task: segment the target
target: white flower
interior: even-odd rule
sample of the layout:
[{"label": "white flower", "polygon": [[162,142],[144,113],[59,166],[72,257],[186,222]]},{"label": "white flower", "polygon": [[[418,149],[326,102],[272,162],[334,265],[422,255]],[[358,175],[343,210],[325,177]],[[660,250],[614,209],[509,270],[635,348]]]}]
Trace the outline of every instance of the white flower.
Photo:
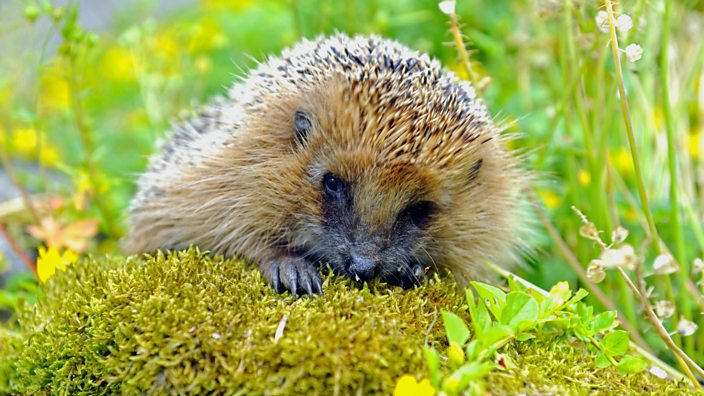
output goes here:
[{"label": "white flower", "polygon": [[694,334],[698,328],[698,325],[693,322],[690,321],[683,317],[681,317],[681,318],[677,325],[677,331],[683,336],[690,336]]},{"label": "white flower", "polygon": [[612,242],[615,244],[619,244],[625,241],[625,240],[629,234],[629,231],[623,227],[622,226],[618,226],[612,233]]},{"label": "white flower", "polygon": [[636,61],[640,60],[643,54],[643,50],[641,46],[633,43],[628,45],[625,50],[627,59],[630,62],[636,62]]},{"label": "white flower", "polygon": [[605,267],[604,263],[600,260],[595,259],[591,261],[587,269],[587,273],[586,275],[588,279],[595,283],[599,283],[604,280],[606,275],[605,271]]},{"label": "white flower", "polygon": [[693,267],[693,273],[697,274],[698,273],[702,273],[700,272],[704,271],[704,260],[703,260],[700,258],[695,258],[693,262],[692,269]]},{"label": "white flower", "polygon": [[447,0],[439,3],[439,7],[442,13],[449,15],[455,14],[455,9],[456,1],[454,0]]},{"label": "white flower", "polygon": [[632,246],[627,244],[618,249],[610,248],[603,251],[600,257],[600,261],[604,266],[606,268],[611,269],[619,267],[629,270],[634,270],[637,263],[637,257]]},{"label": "white flower", "polygon": [[630,16],[626,14],[621,14],[616,20],[616,26],[619,30],[620,32],[625,33],[629,31],[632,27],[633,25],[632,20]]},{"label": "white flower", "polygon": [[659,318],[664,319],[671,317],[674,313],[675,309],[673,302],[666,300],[661,300],[656,302],[655,307],[655,312]]},{"label": "white flower", "polygon": [[605,11],[602,10],[598,11],[595,19],[596,21],[597,28],[602,32],[606,32],[609,30],[608,13]]},{"label": "white flower", "polygon": [[678,269],[673,257],[669,254],[662,254],[657,257],[654,262],[653,266],[653,270],[656,274],[660,275],[664,275],[676,273]]}]

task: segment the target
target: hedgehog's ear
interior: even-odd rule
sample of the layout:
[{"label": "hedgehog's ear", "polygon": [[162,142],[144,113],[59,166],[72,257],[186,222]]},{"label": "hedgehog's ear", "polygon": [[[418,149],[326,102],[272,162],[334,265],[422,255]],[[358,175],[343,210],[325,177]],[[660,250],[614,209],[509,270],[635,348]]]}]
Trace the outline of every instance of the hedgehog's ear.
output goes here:
[{"label": "hedgehog's ear", "polygon": [[301,144],[304,144],[307,140],[307,139],[313,128],[312,122],[310,118],[304,111],[299,110],[295,112],[293,122],[295,139]]},{"label": "hedgehog's ear", "polygon": [[468,182],[473,182],[478,176],[483,163],[483,159],[480,158],[480,159],[475,162],[471,167],[469,171],[468,180]]}]

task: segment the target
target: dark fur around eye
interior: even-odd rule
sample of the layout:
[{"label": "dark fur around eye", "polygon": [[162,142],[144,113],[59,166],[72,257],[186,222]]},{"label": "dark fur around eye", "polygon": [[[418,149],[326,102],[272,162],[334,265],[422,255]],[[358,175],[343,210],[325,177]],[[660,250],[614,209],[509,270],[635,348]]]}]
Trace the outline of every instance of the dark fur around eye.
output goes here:
[{"label": "dark fur around eye", "polygon": [[437,210],[437,206],[433,202],[427,201],[419,201],[408,206],[403,212],[414,226],[422,229],[427,226],[432,216]]},{"label": "dark fur around eye", "polygon": [[344,181],[340,178],[331,173],[326,173],[323,178],[323,188],[326,194],[330,197],[335,199],[339,199],[343,197],[345,192],[345,185]]},{"label": "dark fur around eye", "polygon": [[302,144],[306,141],[308,136],[311,132],[313,127],[312,122],[308,115],[302,111],[296,111],[294,115],[294,121],[293,119],[295,137],[298,142]]}]

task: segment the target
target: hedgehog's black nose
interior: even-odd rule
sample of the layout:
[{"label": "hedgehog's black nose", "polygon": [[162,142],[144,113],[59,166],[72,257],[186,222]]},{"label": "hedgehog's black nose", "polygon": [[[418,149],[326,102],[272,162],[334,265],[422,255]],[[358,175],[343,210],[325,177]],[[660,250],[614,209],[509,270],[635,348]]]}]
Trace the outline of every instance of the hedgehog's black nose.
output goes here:
[{"label": "hedgehog's black nose", "polygon": [[366,257],[354,254],[352,253],[349,266],[349,272],[354,276],[355,280],[362,281],[366,281],[371,279],[376,276],[376,265],[375,261]]}]

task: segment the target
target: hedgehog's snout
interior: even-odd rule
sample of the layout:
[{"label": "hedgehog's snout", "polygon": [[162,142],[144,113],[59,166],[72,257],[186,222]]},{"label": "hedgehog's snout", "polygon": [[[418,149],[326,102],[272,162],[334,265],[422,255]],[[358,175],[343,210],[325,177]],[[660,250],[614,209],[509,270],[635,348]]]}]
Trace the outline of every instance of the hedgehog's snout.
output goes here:
[{"label": "hedgehog's snout", "polygon": [[368,281],[378,276],[380,271],[379,265],[377,264],[376,260],[360,255],[353,253],[348,260],[348,270],[353,276],[356,281]]}]

